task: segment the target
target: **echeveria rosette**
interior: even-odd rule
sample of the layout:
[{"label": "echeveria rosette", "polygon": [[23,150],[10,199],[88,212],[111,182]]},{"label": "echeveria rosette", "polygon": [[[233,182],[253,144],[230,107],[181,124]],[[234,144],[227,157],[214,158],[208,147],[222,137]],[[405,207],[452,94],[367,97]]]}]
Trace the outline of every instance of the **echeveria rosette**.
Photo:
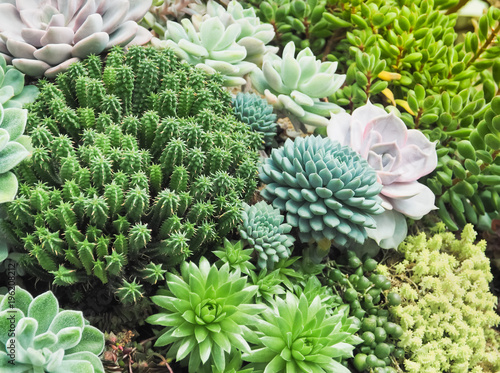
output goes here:
[{"label": "echeveria rosette", "polygon": [[238,45],[245,47],[247,54],[245,60],[252,62],[260,66],[262,65],[264,55],[267,53],[278,53],[278,47],[266,45],[274,39],[275,35],[274,27],[269,23],[262,23],[252,7],[246,9],[236,0],[230,1],[227,5],[227,9],[213,0],[207,1],[206,14],[202,15],[198,14],[193,15],[192,20],[195,27],[199,28],[202,22],[211,17],[218,17],[226,27],[234,23],[241,25],[241,32],[236,39]]},{"label": "echeveria rosette", "polygon": [[18,181],[16,175],[10,171],[22,161],[30,155],[31,146],[29,137],[22,134],[25,130],[27,118],[27,109],[12,108],[4,109],[0,104],[0,204],[14,200],[18,189]]},{"label": "echeveria rosette", "polygon": [[264,201],[261,201],[256,204],[251,206],[245,203],[243,205],[242,220],[242,224],[239,229],[240,235],[250,246],[254,248],[257,258],[257,266],[261,269],[266,268],[272,270],[277,262],[281,259],[287,259],[290,255],[295,238],[288,234],[292,228],[291,224],[283,223],[284,218],[279,209],[275,208]]},{"label": "echeveria rosette", "polygon": [[333,103],[320,101],[320,98],[329,97],[341,87],[345,80],[345,75],[334,74],[337,68],[337,62],[322,62],[316,58],[309,48],[302,49],[295,58],[295,46],[293,42],[289,42],[284,48],[282,57],[272,54],[265,54],[262,69],[256,69],[250,74],[253,87],[260,93],[265,95],[269,103],[274,105],[276,109],[282,109],[293,122],[297,119],[304,124],[310,131],[317,127],[326,127],[329,123],[328,119],[332,113],[343,112],[342,108]]},{"label": "echeveria rosette", "polygon": [[377,229],[367,229],[369,237],[374,239],[381,248],[396,248],[406,236],[407,230],[405,216],[414,219],[420,219],[434,209],[435,195],[428,187],[416,181],[433,171],[437,165],[436,144],[429,141],[424,134],[417,130],[407,128],[403,121],[393,114],[388,114],[382,109],[369,103],[353,111],[352,115],[345,113],[333,115],[327,130],[329,138],[342,144],[347,145],[360,154],[376,171],[378,180],[383,186],[380,194],[385,211],[381,214],[373,217],[377,224]]},{"label": "echeveria rosette", "polygon": [[249,93],[243,93],[239,92],[233,100],[233,113],[239,120],[247,124],[254,131],[262,133],[265,146],[271,146],[277,133],[276,114],[273,113],[273,107],[267,103],[267,101],[255,94]]},{"label": "echeveria rosette", "polygon": [[225,263],[219,270],[216,265],[210,265],[207,259],[202,256],[198,267],[192,262],[184,262],[181,266],[181,277],[167,273],[167,295],[152,296],[152,301],[162,308],[161,313],[148,317],[147,322],[156,325],[161,325],[166,327],[156,342],[154,346],[164,346],[172,343],[167,356],[179,360],[188,359],[189,372],[198,372],[202,366],[215,366],[217,370],[224,371],[226,363],[226,354],[230,355],[238,350],[249,352],[250,348],[245,338],[246,334],[253,334],[248,326],[256,324],[258,320],[257,315],[266,307],[258,304],[252,304],[252,299],[257,291],[257,286],[247,284],[247,276],[241,276],[240,270],[230,271],[229,263]]},{"label": "echeveria rosette", "polygon": [[[82,311],[60,310],[58,301],[51,291],[46,292],[34,298],[25,290],[16,287],[14,292],[0,297],[0,371],[14,373],[104,373],[104,369],[99,357],[104,347],[104,334],[84,320]],[[9,335],[12,319],[15,326],[15,336]],[[9,356],[13,344],[14,356]],[[10,359],[14,359],[15,365],[9,363]]]},{"label": "echeveria rosette", "polygon": [[376,173],[362,157],[347,146],[342,146],[337,142],[318,136],[310,136],[286,141],[283,147],[273,150],[270,156],[260,168],[260,179],[268,185],[260,192],[264,198],[272,203],[274,207],[286,212],[286,222],[299,230],[299,237],[304,243],[312,239],[318,242],[329,239],[342,246],[352,240],[362,244],[367,236],[366,228],[377,228],[372,215],[382,212],[381,200],[378,195],[382,187],[377,181]]},{"label": "echeveria rosette", "polygon": [[53,77],[62,72],[72,63],[80,60],[92,54],[98,54],[116,45],[122,46],[148,43],[152,36],[151,32],[135,23],[142,18],[151,5],[151,0],[95,0],[91,1],[73,0],[62,1],[50,0],[0,0],[0,53],[18,69],[27,75]]},{"label": "echeveria rosette", "polygon": [[332,316],[318,295],[310,301],[303,293],[299,297],[288,291],[284,299],[277,297],[275,303],[261,314],[262,319],[257,326],[259,336],[256,349],[242,355],[243,360],[251,362],[249,366],[266,373],[325,372],[347,373],[351,372],[340,363],[341,359],[352,357],[353,345],[359,343],[361,339],[352,335],[358,329],[352,324],[352,319],[348,319],[345,312],[340,312]]},{"label": "echeveria rosette", "polygon": [[224,76],[224,84],[228,86],[235,86],[247,83],[243,76],[257,67],[253,63],[244,61],[247,55],[246,49],[236,43],[236,39],[241,32],[241,26],[235,23],[230,25],[226,28],[218,17],[212,17],[201,23],[199,33],[189,19],[183,19],[180,24],[173,21],[167,21],[167,31],[164,36],[165,40],[153,38],[152,45],[158,48],[171,48],[179,58],[211,74],[218,72]]}]

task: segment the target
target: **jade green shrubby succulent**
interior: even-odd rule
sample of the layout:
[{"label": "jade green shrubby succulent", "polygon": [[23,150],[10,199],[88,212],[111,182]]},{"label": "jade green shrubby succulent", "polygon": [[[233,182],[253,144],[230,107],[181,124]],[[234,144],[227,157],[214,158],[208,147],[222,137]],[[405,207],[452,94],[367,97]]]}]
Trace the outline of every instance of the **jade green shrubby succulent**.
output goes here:
[{"label": "jade green shrubby succulent", "polygon": [[44,76],[53,78],[59,73],[67,69],[70,64],[93,54],[98,54],[116,45],[122,46],[147,43],[153,37],[146,29],[135,22],[142,18],[151,5],[151,0],[146,1],[130,0],[123,1],[113,0],[100,0],[89,2],[70,0],[62,2],[56,1],[17,1],[3,0],[0,4],[0,32],[3,39],[0,43],[0,53],[17,68],[28,75],[37,77]]},{"label": "jade green shrubby succulent", "polygon": [[104,349],[104,335],[97,329],[89,325],[80,311],[60,310],[58,301],[52,292],[48,291],[34,298],[26,291],[17,287],[10,292],[0,297],[0,370],[8,372],[25,373],[31,372],[38,373],[104,373],[104,369],[101,361],[98,357]]},{"label": "jade green shrubby succulent", "polygon": [[167,274],[166,291],[161,290],[160,294],[152,297],[153,302],[161,307],[161,312],[148,318],[147,322],[157,325],[166,326],[154,345],[161,346],[172,344],[168,353],[169,356],[179,361],[185,359],[189,372],[206,371],[225,371],[227,357],[242,352],[251,352],[247,340],[253,334],[251,327],[260,321],[257,316],[266,306],[253,303],[252,298],[257,290],[257,286],[248,284],[247,277],[242,277],[240,270],[231,271],[228,262],[218,268],[202,257],[198,266],[192,262],[184,262],[181,267],[181,276]]},{"label": "jade green shrubby succulent", "polygon": [[304,243],[312,239],[318,242],[324,239],[333,240],[341,247],[351,240],[362,244],[367,236],[366,228],[376,228],[372,215],[380,214],[383,210],[379,193],[382,187],[378,182],[375,172],[366,161],[351,149],[329,139],[318,136],[309,136],[305,138],[297,138],[294,142],[287,140],[282,148],[274,149],[270,156],[260,168],[260,179],[267,184],[261,195],[273,205],[286,213],[286,222],[299,230],[299,237]]},{"label": "jade green shrubby succulent", "polygon": [[140,299],[153,284],[161,280],[165,270],[179,264],[191,255],[200,255],[211,243],[216,244],[239,225],[243,202],[252,196],[257,184],[257,150],[262,138],[230,114],[231,95],[221,86],[219,76],[210,77],[202,71],[178,62],[171,51],[157,51],[153,48],[131,47],[126,55],[119,49],[114,49],[108,56],[103,70],[98,56],[71,66],[67,72],[58,76],[56,83],[42,82],[40,99],[31,106],[28,127],[34,146],[32,157],[19,167],[18,176],[22,182],[20,196],[8,206],[10,239],[14,242],[16,250],[24,253],[20,264],[31,274],[60,286],[71,286],[90,297],[87,289],[98,286],[115,292],[128,304]]},{"label": "jade green shrubby succulent", "polygon": [[254,88],[259,92],[265,95],[267,99],[276,109],[281,110],[291,119],[294,124],[299,121],[311,130],[315,127],[328,125],[328,118],[332,112],[337,113],[343,111],[339,106],[333,103],[319,101],[321,99],[332,95],[344,84],[345,76],[336,74],[337,63],[329,62],[322,62],[317,59],[309,48],[304,49],[295,56],[295,44],[291,42],[285,46],[281,57],[273,54],[265,55],[262,70],[258,69],[254,70],[251,75],[251,81]]}]

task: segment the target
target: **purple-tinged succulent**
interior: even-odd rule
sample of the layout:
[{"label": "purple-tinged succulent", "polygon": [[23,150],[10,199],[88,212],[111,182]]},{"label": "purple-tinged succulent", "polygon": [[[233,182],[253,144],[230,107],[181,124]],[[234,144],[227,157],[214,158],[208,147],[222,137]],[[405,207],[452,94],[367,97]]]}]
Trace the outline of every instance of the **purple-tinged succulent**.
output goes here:
[{"label": "purple-tinged succulent", "polygon": [[72,63],[84,58],[91,54],[98,54],[116,45],[122,46],[147,43],[153,37],[150,32],[135,22],[141,19],[151,6],[152,0],[0,0],[0,55],[4,56],[8,62],[27,75],[53,77],[62,72]]},{"label": "purple-tinged succulent", "polygon": [[332,115],[327,131],[330,139],[349,146],[367,160],[369,165],[376,170],[378,180],[383,186],[380,195],[383,201],[384,213],[373,217],[376,222],[376,229],[367,229],[368,236],[376,241],[383,248],[396,248],[406,236],[407,230],[405,216],[415,219],[420,219],[434,208],[435,196],[429,188],[417,181],[421,177],[430,173],[436,168],[437,164],[436,144],[429,141],[420,131],[412,129],[408,130],[404,122],[393,114],[388,114],[382,109],[369,103],[353,111],[352,115],[345,113]]}]

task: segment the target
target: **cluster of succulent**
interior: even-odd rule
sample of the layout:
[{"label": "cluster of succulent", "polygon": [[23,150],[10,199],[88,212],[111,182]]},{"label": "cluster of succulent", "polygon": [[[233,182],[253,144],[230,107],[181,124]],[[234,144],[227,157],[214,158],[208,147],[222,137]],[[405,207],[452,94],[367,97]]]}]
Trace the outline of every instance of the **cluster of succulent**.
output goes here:
[{"label": "cluster of succulent", "polygon": [[[227,261],[219,267],[202,257],[198,266],[192,262],[184,262],[181,266],[181,276],[168,273],[166,287],[159,290],[159,295],[151,297],[160,308],[160,313],[148,317],[147,322],[165,327],[154,346],[171,345],[166,356],[187,364],[189,372],[262,372],[329,371],[348,372],[345,359],[351,356],[355,345],[362,340],[352,334],[360,328],[353,317],[348,317],[348,308],[330,309],[320,295],[314,295],[317,287],[321,287],[319,281],[304,289],[298,296],[290,292],[274,294],[267,304],[255,302],[259,286],[250,284],[247,277],[242,275],[240,270]],[[224,250],[242,253],[241,246],[232,248],[228,241]],[[251,363],[243,366],[243,361]]]},{"label": "cluster of succulent", "polygon": [[272,270],[277,262],[290,256],[295,238],[288,234],[291,230],[292,226],[283,222],[284,218],[279,209],[275,209],[264,201],[261,201],[256,204],[251,206],[244,204],[244,209],[242,215],[242,224],[239,229],[240,236],[248,245],[254,249],[257,257],[257,267],[261,269],[266,268]]},{"label": "cluster of succulent", "polygon": [[227,10],[211,1],[208,7],[210,11],[203,19],[191,20],[186,18],[181,20],[181,24],[174,21],[167,21],[166,30],[160,38],[153,38],[152,43],[156,48],[172,48],[178,57],[210,73],[220,72],[225,77],[224,84],[228,86],[235,86],[245,84],[244,76],[256,68],[256,64],[251,61],[259,62],[268,51],[266,44],[275,36],[271,25],[262,24],[251,9],[245,10],[235,1],[230,3]]},{"label": "cluster of succulent", "polygon": [[387,2],[375,1],[370,3],[341,1],[329,7],[329,14],[323,14],[324,21],[350,23],[334,29],[332,38],[343,40],[326,50],[324,57],[337,62],[346,68],[346,86],[330,97],[332,101],[352,111],[366,103],[367,99],[387,105],[389,109],[399,115],[409,128],[418,129],[432,141],[436,141],[439,160],[436,170],[426,178],[426,183],[435,195],[439,215],[451,230],[456,230],[467,223],[482,224],[485,229],[491,224],[491,215],[499,204],[498,193],[495,188],[499,175],[496,156],[500,147],[499,133],[493,121],[500,111],[496,99],[500,69],[497,59],[500,54],[495,42],[500,31],[500,9],[491,6],[478,22],[477,32],[467,32],[461,42],[457,42],[458,36],[454,28],[457,16],[454,12],[445,13],[440,10],[450,7],[451,1],[419,1]]},{"label": "cluster of succulent", "polygon": [[[436,371],[464,371],[483,372],[481,365],[485,360],[486,330],[499,324],[500,317],[495,311],[497,300],[490,291],[489,283],[492,279],[489,260],[485,255],[486,242],[483,240],[475,244],[476,234],[472,225],[468,223],[463,230],[459,240],[450,232],[437,233],[427,238],[424,232],[416,236],[409,236],[399,248],[404,254],[404,260],[389,267],[379,266],[379,272],[389,277],[395,285],[392,290],[399,294],[402,300],[400,305],[391,309],[404,331],[398,345],[405,349],[404,369],[409,372]],[[440,223],[441,229],[445,225]],[[496,359],[500,360],[497,353]]]},{"label": "cluster of succulent", "polygon": [[336,74],[337,63],[319,61],[308,47],[295,55],[295,45],[292,41],[285,46],[281,57],[274,54],[265,54],[262,69],[255,69],[251,75],[251,84],[260,93],[265,95],[269,103],[273,104],[274,108],[283,112],[297,128],[304,124],[309,131],[315,127],[328,125],[328,118],[332,113],[337,113],[343,110],[334,103],[320,101],[320,99],[333,95],[344,83],[345,76]]},{"label": "cluster of succulent", "polygon": [[268,104],[266,100],[259,97],[258,95],[250,93],[243,93],[239,92],[233,100],[233,111],[235,116],[241,121],[249,125],[252,130],[262,134],[263,136],[263,146],[269,147],[273,145],[277,131],[276,114],[273,113],[273,107]]},{"label": "cluster of succulent", "polygon": [[9,241],[16,250],[26,253],[19,261],[29,273],[59,286],[86,284],[79,290],[91,297],[88,286],[108,285],[124,303],[134,303],[142,297],[148,286],[162,280],[166,269],[177,265],[192,255],[201,255],[210,243],[217,243],[240,224],[243,201],[249,201],[257,185],[257,162],[261,136],[231,114],[231,96],[220,83],[222,79],[178,62],[172,52],[134,46],[125,54],[119,47],[112,50],[103,66],[100,58],[95,56],[70,66],[67,72],[59,75],[54,83],[40,81],[40,98],[30,106],[27,132],[31,135],[33,146],[32,156],[15,169],[21,182],[19,197],[7,205]]},{"label": "cluster of succulent", "polygon": [[260,194],[276,208],[286,212],[286,222],[299,230],[299,237],[302,242],[332,240],[341,247],[351,242],[363,243],[367,236],[366,228],[376,228],[375,221],[372,216],[383,212],[379,195],[382,186],[377,181],[376,173],[365,160],[349,147],[320,136],[309,136],[304,138],[296,138],[295,141],[287,140],[282,148],[273,149],[271,155],[259,169],[260,179],[267,184]]},{"label": "cluster of succulent", "polygon": [[378,262],[365,254],[361,260],[353,251],[348,251],[327,262],[326,284],[336,290],[335,303],[349,305],[349,314],[359,320],[360,328],[357,335],[364,341],[356,347],[351,363],[357,372],[363,372],[372,369],[379,373],[395,373],[392,360],[401,362],[405,355],[404,348],[397,347],[397,342],[403,333],[403,329],[390,317],[390,308],[401,304],[401,297],[396,293],[391,291],[391,281],[385,276],[377,273]]},{"label": "cluster of succulent", "polygon": [[70,0],[64,2],[46,1],[30,2],[3,0],[0,4],[0,32],[2,39],[0,43],[0,54],[21,71],[28,75],[36,77],[44,76],[53,78],[59,73],[65,71],[71,63],[77,62],[91,54],[98,54],[116,45],[120,46],[146,44],[152,37],[150,32],[136,23],[143,17],[151,5],[151,1],[138,1],[100,0],[89,2]]},{"label": "cluster of succulent", "polygon": [[201,11],[203,6],[201,0],[153,0],[152,5],[139,24],[149,29],[158,37],[163,37],[166,31],[166,25],[168,20],[179,20],[187,16],[191,16]]},{"label": "cluster of succulent", "polygon": [[104,373],[103,365],[99,357],[104,348],[104,334],[94,327],[89,325],[80,311],[61,310],[57,299],[52,292],[48,291],[33,298],[29,292],[17,286],[11,288],[7,294],[0,296],[0,370],[11,372],[45,372],[50,373],[73,372]]}]

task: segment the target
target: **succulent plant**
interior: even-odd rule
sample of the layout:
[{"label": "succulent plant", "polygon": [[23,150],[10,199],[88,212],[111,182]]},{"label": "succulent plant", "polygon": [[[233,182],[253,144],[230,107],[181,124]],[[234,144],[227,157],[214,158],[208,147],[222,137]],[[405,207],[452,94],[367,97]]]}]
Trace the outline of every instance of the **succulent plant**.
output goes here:
[{"label": "succulent plant", "polygon": [[343,110],[335,103],[323,102],[318,99],[333,95],[344,83],[345,76],[336,74],[337,63],[318,61],[309,48],[304,49],[295,57],[295,44],[291,42],[284,47],[282,57],[272,54],[267,54],[264,58],[262,69],[255,69],[251,75],[252,86],[267,98],[268,102],[274,105],[276,109],[282,109],[293,122],[298,120],[304,124],[310,129],[319,126],[327,126],[331,112],[339,112]]},{"label": "succulent plant", "polygon": [[0,54],[0,104],[3,105],[4,109],[9,108],[22,108],[24,104],[30,103],[34,101],[38,94],[38,90],[36,86],[32,85],[25,86],[24,74],[23,74],[12,66],[8,66],[4,57]]},{"label": "succulent plant", "polygon": [[189,372],[197,372],[204,365],[210,368],[213,364],[217,371],[224,371],[226,364],[226,356],[239,351],[251,351],[245,337],[252,333],[249,327],[255,324],[260,320],[255,316],[266,307],[260,304],[252,304],[251,300],[257,290],[257,286],[247,284],[247,277],[242,277],[240,270],[230,271],[229,263],[225,263],[219,270],[215,265],[210,265],[207,259],[202,257],[198,266],[192,262],[184,262],[181,266],[181,277],[167,273],[166,291],[152,297],[153,302],[161,308],[161,312],[149,317],[146,321],[152,324],[166,327],[157,340],[154,346],[164,346],[168,344],[172,344],[167,356],[180,361],[185,359],[188,366]]},{"label": "succulent plant", "polygon": [[26,291],[16,286],[5,295],[0,297],[0,370],[8,372],[22,372],[75,373],[85,372],[92,373],[104,373],[104,369],[99,357],[104,347],[104,335],[97,329],[89,325],[80,311],[60,310],[58,301],[51,291],[46,292],[34,298]]},{"label": "succulent plant", "polygon": [[151,0],[144,1],[132,0],[123,1],[113,0],[101,0],[86,2],[70,0],[65,2],[43,1],[32,2],[3,0],[0,6],[0,32],[2,36],[0,43],[0,53],[18,69],[28,75],[37,77],[41,76],[54,77],[59,73],[65,71],[71,63],[78,61],[92,54],[98,54],[116,45],[122,46],[147,43],[153,37],[147,30],[135,23],[142,18],[151,5]]},{"label": "succulent plant", "polygon": [[346,372],[350,371],[339,362],[344,358],[352,356],[353,344],[359,343],[361,339],[352,335],[358,328],[354,322],[353,318],[347,318],[347,313],[343,311],[331,316],[327,311],[327,307],[323,304],[319,295],[310,300],[303,294],[298,297],[291,292],[287,292],[285,299],[277,298],[273,306],[265,310],[261,315],[263,319],[257,324],[257,328],[260,333],[257,348],[248,353],[242,355],[243,360],[251,362],[249,366],[261,371],[281,373],[302,372]]},{"label": "succulent plant", "polygon": [[288,224],[299,228],[299,237],[304,243],[312,239],[318,242],[324,239],[333,240],[340,246],[345,245],[350,239],[362,244],[367,236],[366,228],[376,228],[372,215],[383,213],[379,193],[382,187],[377,181],[376,173],[363,158],[351,149],[329,139],[318,136],[309,136],[305,138],[298,138],[293,141],[287,140],[282,148],[272,150],[271,155],[260,168],[260,179],[268,185],[260,192],[264,198],[272,203],[274,207],[286,212],[286,220]]},{"label": "succulent plant", "polygon": [[192,8],[203,6],[201,0],[154,0],[150,8],[141,21],[140,24],[145,27],[152,30],[157,37],[163,37],[166,31],[166,25],[168,20],[174,19],[179,20],[186,16],[190,16],[197,14],[197,10]]},{"label": "succulent plant", "polygon": [[30,108],[28,131],[32,135],[34,149],[32,157],[20,165],[17,174],[22,183],[20,196],[7,206],[14,249],[25,254],[20,262],[29,274],[59,286],[72,286],[88,297],[96,295],[91,289],[97,287],[114,292],[125,302],[135,301],[148,292],[154,282],[160,280],[164,270],[170,269],[192,255],[199,256],[212,244],[216,245],[239,224],[243,202],[251,197],[257,185],[259,136],[231,115],[230,94],[219,84],[219,78],[178,62],[172,52],[133,46],[125,56],[119,47],[110,52],[102,73],[98,56],[74,64],[53,83],[42,81],[40,97]]},{"label": "succulent plant", "polygon": [[212,74],[219,71],[224,77],[224,85],[231,86],[245,84],[246,80],[243,77],[257,66],[253,63],[244,61],[247,55],[245,47],[238,45],[235,40],[241,32],[241,26],[238,24],[232,24],[226,28],[222,22],[218,17],[211,17],[202,23],[198,32],[190,20],[186,19],[181,20],[181,24],[173,21],[167,21],[167,31],[163,41],[155,37],[152,41],[153,46],[160,48],[171,48],[179,58],[204,70]]},{"label": "succulent plant", "polygon": [[228,263],[231,269],[234,270],[238,269],[243,274],[249,275],[254,271],[255,267],[250,261],[253,250],[252,248],[247,249],[243,249],[243,245],[241,241],[239,241],[232,243],[224,237],[224,246],[218,248],[218,250],[213,251],[213,254],[217,256],[220,260],[216,263],[222,265]]},{"label": "succulent plant", "polygon": [[235,116],[241,121],[249,125],[252,130],[263,134],[264,146],[271,146],[277,133],[277,129],[276,116],[273,112],[273,107],[268,104],[266,100],[262,99],[258,95],[250,93],[243,93],[239,92],[233,100],[233,111]]},{"label": "succulent plant", "polygon": [[367,230],[369,237],[374,239],[381,248],[397,248],[406,236],[407,230],[405,216],[415,219],[420,219],[434,209],[435,195],[428,187],[418,182],[421,177],[430,173],[435,169],[437,164],[436,143],[431,143],[420,131],[413,129],[408,130],[405,124],[393,114],[387,114],[384,109],[374,106],[369,101],[366,105],[355,109],[351,115],[343,113],[332,116],[330,124],[327,128],[329,138],[343,145],[347,145],[360,154],[376,171],[379,182],[383,185],[380,195],[383,201],[382,205],[385,210],[382,214],[374,216],[377,228]]},{"label": "succulent plant", "polygon": [[213,0],[208,0],[205,14],[198,13],[193,15],[192,20],[196,28],[199,29],[202,22],[212,17],[218,17],[222,22],[226,28],[235,23],[241,25],[241,33],[237,36],[236,41],[238,45],[245,47],[247,54],[245,60],[252,62],[260,66],[263,61],[263,56],[267,53],[277,53],[278,47],[266,45],[273,40],[275,33],[272,23],[261,23],[253,8],[244,9],[242,5],[236,0],[229,1],[226,8],[218,4]]},{"label": "succulent plant", "polygon": [[17,165],[30,155],[31,146],[29,137],[24,135],[27,117],[27,109],[12,108],[4,109],[0,103],[0,204],[14,200],[18,190],[18,181],[16,176],[12,171]]},{"label": "succulent plant", "polygon": [[273,270],[274,266],[279,260],[289,258],[295,238],[288,234],[291,230],[292,226],[283,222],[285,217],[280,214],[280,210],[274,208],[263,200],[254,205],[250,206],[246,204],[243,205],[244,209],[242,215],[242,223],[239,230],[241,238],[249,245],[254,248],[257,259],[257,265],[260,269],[267,268]]}]

